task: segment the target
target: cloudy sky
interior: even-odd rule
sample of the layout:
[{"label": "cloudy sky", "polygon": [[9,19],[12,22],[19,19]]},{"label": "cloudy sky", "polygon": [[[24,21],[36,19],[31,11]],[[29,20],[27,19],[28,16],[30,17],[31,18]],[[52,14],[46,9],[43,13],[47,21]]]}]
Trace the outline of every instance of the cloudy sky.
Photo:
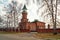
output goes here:
[{"label": "cloudy sky", "polygon": [[[27,8],[28,9],[27,12],[28,12],[28,17],[27,18],[29,19],[29,21],[34,21],[34,19],[38,19],[39,21],[44,21],[44,18],[40,16],[44,10],[46,10],[46,6],[43,7],[43,8],[40,8],[40,9],[39,8],[43,3],[42,3],[42,0],[39,0],[39,2],[37,2],[37,0],[14,0],[18,2],[18,5],[21,4],[23,5],[26,4]],[[2,15],[2,16],[6,14],[6,12],[2,10],[4,9],[4,6],[7,6],[9,3],[11,3],[12,0],[0,0],[0,15]],[[59,6],[60,7],[60,6]],[[38,10],[39,9],[39,10]],[[44,14],[45,14],[45,13]]]},{"label": "cloudy sky", "polygon": [[[38,20],[42,21],[40,16],[39,15],[38,16],[39,12],[37,12],[39,5],[38,6],[36,0],[35,0],[31,1],[33,0],[29,0],[27,3],[26,0],[17,0],[18,3],[19,4],[23,4],[21,5],[26,4],[27,6],[28,11],[27,9],[28,15],[28,17],[29,21],[34,21],[34,19],[38,19]],[[11,3],[12,0],[0,0],[0,15],[5,15],[6,13],[7,12],[3,11],[3,7],[6,6],[10,3]],[[34,1],[35,3],[32,2]],[[15,0],[15,1],[16,1],[16,0]]]},{"label": "cloudy sky", "polygon": [[[22,4],[22,8],[23,7],[25,3],[26,5],[26,6],[28,10],[27,9],[28,17],[27,17],[31,23],[33,21],[36,19],[39,19],[37,20],[45,22],[45,19],[47,24],[51,23],[50,19],[49,18],[51,17],[46,17],[46,18],[41,16],[41,14],[45,15],[49,12],[45,13],[44,11],[46,11],[46,7],[47,9],[46,4],[43,8],[42,6],[39,10],[39,8],[42,4],[43,7],[44,1],[43,3],[42,0],[38,0],[38,3],[37,0],[14,0],[18,2],[18,6],[20,4]],[[3,12],[4,6],[6,6],[10,3],[11,3],[12,0],[0,0],[0,15],[3,16],[6,14],[9,14],[7,13],[4,11]],[[57,18],[59,23],[60,23],[59,19],[60,21],[60,11],[59,10],[60,10],[60,3],[57,8],[59,9],[58,12],[58,14]]]}]

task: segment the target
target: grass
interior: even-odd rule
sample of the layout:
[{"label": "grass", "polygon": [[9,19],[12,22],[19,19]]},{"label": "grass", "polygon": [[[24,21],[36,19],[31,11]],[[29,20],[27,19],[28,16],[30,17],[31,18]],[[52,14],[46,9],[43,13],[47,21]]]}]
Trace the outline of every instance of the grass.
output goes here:
[{"label": "grass", "polygon": [[0,31],[0,34],[17,34],[21,32],[8,32]]},{"label": "grass", "polygon": [[[60,39],[60,33],[56,34],[58,35],[53,35],[53,33],[38,33],[34,34],[34,37],[39,38],[51,38],[56,39]],[[6,32],[0,31],[0,34],[17,34],[22,32]]]},{"label": "grass", "polygon": [[38,38],[49,38],[60,39],[60,34],[54,35],[52,34],[54,33],[38,33],[34,35]]},{"label": "grass", "polygon": [[10,32],[0,31],[0,34],[16,34],[25,33],[29,33],[27,32]]}]

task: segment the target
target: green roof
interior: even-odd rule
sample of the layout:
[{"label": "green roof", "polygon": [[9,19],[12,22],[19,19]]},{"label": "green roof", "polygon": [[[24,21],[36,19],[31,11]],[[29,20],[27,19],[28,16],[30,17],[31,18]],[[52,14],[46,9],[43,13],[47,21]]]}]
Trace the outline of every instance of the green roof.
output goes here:
[{"label": "green roof", "polygon": [[25,10],[23,11],[27,10],[26,6],[25,4],[22,10]]}]

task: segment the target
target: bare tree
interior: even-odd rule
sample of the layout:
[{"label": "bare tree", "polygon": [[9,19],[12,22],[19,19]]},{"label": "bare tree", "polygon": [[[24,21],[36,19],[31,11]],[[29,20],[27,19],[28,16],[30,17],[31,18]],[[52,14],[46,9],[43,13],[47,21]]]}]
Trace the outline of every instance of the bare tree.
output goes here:
[{"label": "bare tree", "polygon": [[[8,7],[5,7],[5,12],[6,10],[7,14],[8,12],[10,17],[9,18],[13,18],[14,24],[14,28],[16,26],[16,22],[18,25],[18,14],[21,10],[22,5],[20,4],[18,7],[17,3],[18,5],[17,1],[12,1],[11,3],[6,6]],[[13,19],[11,19],[11,20],[12,20]]]},{"label": "bare tree", "polygon": [[[17,1],[13,1],[6,6],[8,7],[4,7],[6,12],[7,13],[8,13],[7,17],[8,19],[7,20],[8,24],[7,25],[11,26],[9,27],[14,27],[14,28],[18,27],[18,20],[19,14],[21,10],[22,4],[18,5],[18,2]],[[9,21],[9,22],[8,23],[8,21]],[[15,31],[16,31],[16,30],[15,29]]]},{"label": "bare tree", "polygon": [[54,32],[52,33],[57,34],[56,31],[56,23],[57,11],[57,0],[56,1],[56,9],[55,7],[56,11],[55,9],[55,15],[54,12],[53,1],[54,0],[51,0],[51,9],[49,6],[47,2],[47,0],[44,1],[47,3],[47,7],[48,7],[51,14],[52,20],[54,31]]},{"label": "bare tree", "polygon": [[[47,9],[44,11],[44,13],[47,13],[48,12],[48,14],[46,16],[49,15],[51,16],[51,19],[52,19],[52,24],[53,24],[54,31],[53,31],[54,34],[56,34],[56,24],[58,24],[56,23],[56,19],[57,19],[57,2],[58,0],[44,0],[45,1],[45,4],[42,5],[42,6],[39,8],[44,7],[45,5],[47,5]],[[54,2],[55,1],[55,4],[53,4]],[[54,5],[56,5],[54,6]],[[55,7],[55,9],[54,8]],[[54,10],[56,10],[54,11]],[[54,12],[56,12],[54,13]],[[49,3],[50,3],[50,4]],[[43,14],[42,14],[43,15]]]},{"label": "bare tree", "polygon": [[54,28],[54,34],[57,34],[56,30],[56,26],[57,22],[56,24],[57,20],[56,22],[57,16],[57,1],[59,0],[56,0],[56,5],[55,16]]}]

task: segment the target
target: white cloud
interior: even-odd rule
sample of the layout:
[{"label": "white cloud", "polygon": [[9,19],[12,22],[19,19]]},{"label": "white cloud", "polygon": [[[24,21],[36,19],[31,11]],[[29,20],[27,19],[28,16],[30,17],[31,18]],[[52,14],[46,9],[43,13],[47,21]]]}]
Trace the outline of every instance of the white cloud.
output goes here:
[{"label": "white cloud", "polygon": [[[27,5],[28,13],[28,17],[29,21],[33,21],[35,19],[39,19],[37,20],[43,21],[44,18],[40,16],[45,8],[46,7],[39,9],[39,14],[37,16],[37,10],[38,8],[36,0],[35,1],[35,5],[32,0],[29,0],[29,5]],[[5,4],[4,5],[0,5],[0,15],[2,15],[7,14],[5,12],[1,11],[1,10]],[[17,1],[20,5],[21,3],[24,4],[26,3],[26,0],[14,0]],[[12,0],[8,0],[7,5],[9,2],[10,4]]]}]

